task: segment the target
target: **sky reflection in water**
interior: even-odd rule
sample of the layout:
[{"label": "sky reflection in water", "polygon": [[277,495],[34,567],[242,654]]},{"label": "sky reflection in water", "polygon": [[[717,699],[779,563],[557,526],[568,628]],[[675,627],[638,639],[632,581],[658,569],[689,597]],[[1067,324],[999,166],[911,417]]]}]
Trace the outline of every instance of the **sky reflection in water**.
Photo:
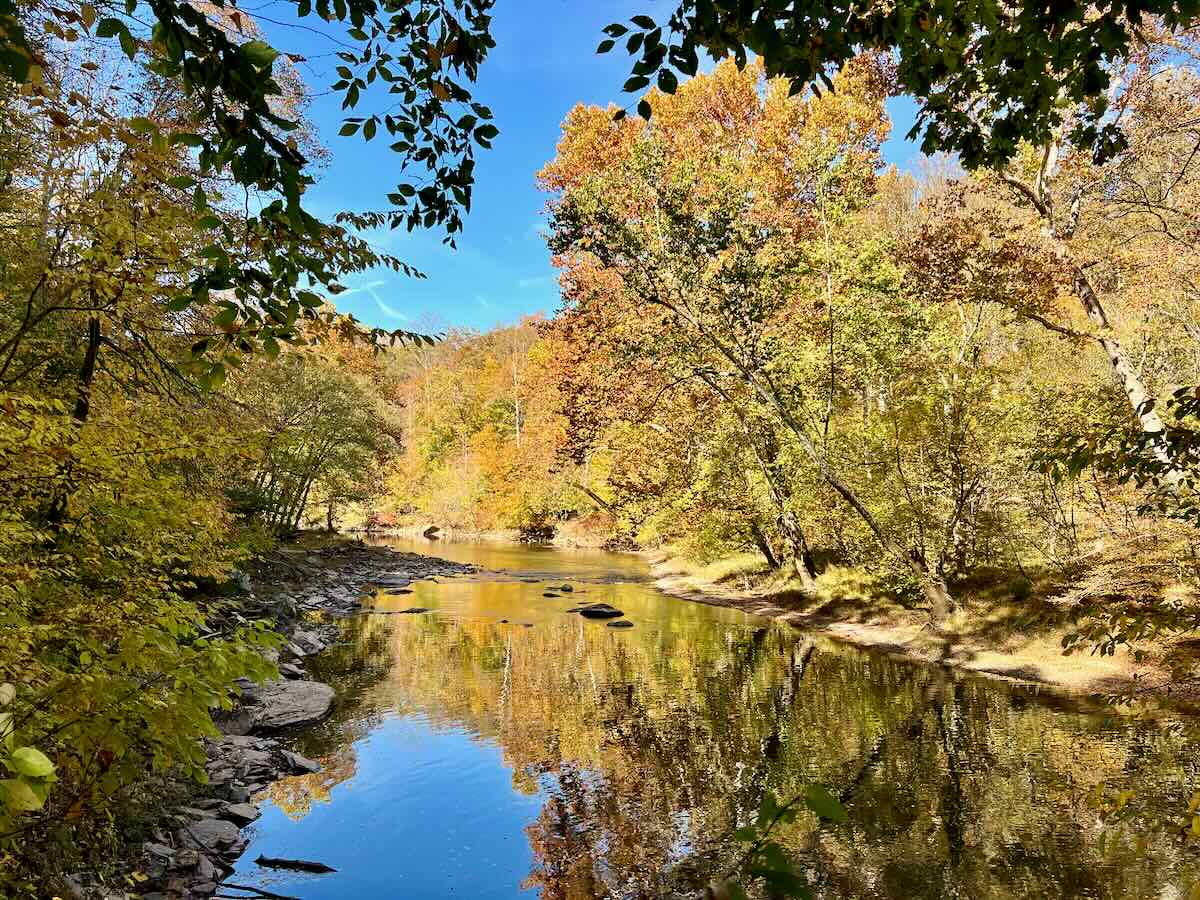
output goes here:
[{"label": "sky reflection in water", "polygon": [[[957,680],[941,672],[822,642],[801,676],[798,634],[731,611],[671,600],[646,585],[644,565],[634,557],[493,545],[423,545],[412,548],[494,568],[524,569],[576,587],[574,594],[546,598],[547,584],[461,580],[414,585],[414,594],[380,599],[381,608],[431,607],[430,615],[363,615],[343,622],[345,643],[323,658],[314,674],[340,688],[335,717],[298,742],[326,771],[273,785],[253,842],[231,880],[302,897],[648,898],[692,890],[729,865],[731,849],[720,837],[755,810],[766,789],[787,797],[815,779],[846,796],[852,824],[824,830],[801,818],[784,837],[803,854],[822,895],[832,897],[1154,897],[1186,894],[1197,877],[1196,851],[1169,837],[1155,837],[1144,854],[1130,840],[1100,839],[1099,818],[1086,800],[1099,784],[1111,793],[1133,784],[1150,810],[1180,810],[1196,781],[1186,724],[1167,715],[1141,719],[1085,713],[1060,700],[973,678]],[[340,871],[323,877],[264,872],[252,863],[259,854],[321,860]],[[580,601],[610,603],[626,611],[636,628],[618,631],[564,612]]]}]

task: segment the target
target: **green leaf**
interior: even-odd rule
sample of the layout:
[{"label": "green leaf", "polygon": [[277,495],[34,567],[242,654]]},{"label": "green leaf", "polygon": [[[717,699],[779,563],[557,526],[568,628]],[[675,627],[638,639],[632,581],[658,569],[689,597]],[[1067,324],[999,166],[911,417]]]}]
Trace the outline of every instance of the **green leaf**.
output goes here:
[{"label": "green leaf", "polygon": [[652,111],[651,106],[647,99],[642,99],[637,106],[637,113],[643,118],[647,120],[651,119]]},{"label": "green leaf", "polygon": [[12,752],[10,759],[10,768],[22,775],[34,778],[44,778],[53,774],[55,768],[51,760],[34,747],[22,747]]},{"label": "green leaf", "polygon": [[678,80],[674,73],[667,69],[664,69],[659,72],[657,80],[658,86],[660,90],[667,94],[674,94],[678,86]]},{"label": "green leaf", "polygon": [[609,52],[613,48],[615,41],[611,39],[606,39],[599,44],[596,51],[599,54],[603,54]]},{"label": "green leaf", "polygon": [[633,23],[644,29],[653,29],[655,26],[655,22],[651,17],[644,15],[634,15],[631,20]]},{"label": "green leaf", "polygon": [[127,30],[125,24],[118,19],[111,17],[105,17],[100,20],[96,29],[96,36],[100,38],[107,38],[112,37],[123,31]]},{"label": "green leaf", "polygon": [[0,781],[0,800],[6,806],[16,811],[31,812],[40,809],[44,803],[44,798],[40,798],[27,782],[17,779],[5,779]]},{"label": "green leaf", "polygon": [[804,797],[805,805],[813,812],[821,818],[838,823],[844,823],[848,821],[848,814],[841,802],[835,797],[822,785],[813,784],[806,789]]},{"label": "green leaf", "polygon": [[127,28],[120,31],[118,37],[120,45],[128,58],[132,60],[135,56],[137,51],[137,45]]},{"label": "green leaf", "polygon": [[254,40],[242,45],[239,52],[256,67],[260,69],[270,67],[279,54],[277,50],[261,40]]},{"label": "green leaf", "polygon": [[628,79],[623,86],[623,91],[628,93],[637,91],[646,87],[649,83],[649,79],[644,76],[635,76]]}]

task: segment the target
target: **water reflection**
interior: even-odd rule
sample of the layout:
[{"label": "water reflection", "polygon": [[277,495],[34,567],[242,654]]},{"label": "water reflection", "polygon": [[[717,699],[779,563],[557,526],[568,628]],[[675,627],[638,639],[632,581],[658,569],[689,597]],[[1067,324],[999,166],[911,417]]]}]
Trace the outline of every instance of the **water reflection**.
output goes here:
[{"label": "water reflection", "polygon": [[[690,892],[733,863],[727,835],[756,810],[766,790],[787,797],[815,779],[839,794],[852,814],[850,826],[824,828],[802,818],[785,835],[826,897],[1185,897],[1200,873],[1190,847],[1162,833],[1140,848],[1134,837],[1101,839],[1101,820],[1086,799],[1098,789],[1136,788],[1150,809],[1179,810],[1197,781],[1186,732],[1168,717],[1152,720],[1085,714],[1022,690],[820,643],[810,656],[802,635],[731,611],[672,601],[641,583],[596,583],[616,571],[645,572],[637,562],[601,554],[564,556],[504,547],[507,567],[587,574],[582,596],[544,598],[544,585],[463,581],[417,586],[415,594],[378,600],[383,609],[419,605],[435,611],[419,616],[369,615],[344,621],[343,644],[324,660],[319,674],[340,687],[335,718],[302,740],[304,751],[321,757],[327,771],[276,785],[250,853],[318,858],[340,870],[335,876],[275,879],[301,897],[434,897],[655,898]],[[618,632],[564,611],[583,598],[624,608],[636,628]],[[443,554],[495,566],[495,551],[449,544]],[[260,876],[247,861],[238,882]]]}]

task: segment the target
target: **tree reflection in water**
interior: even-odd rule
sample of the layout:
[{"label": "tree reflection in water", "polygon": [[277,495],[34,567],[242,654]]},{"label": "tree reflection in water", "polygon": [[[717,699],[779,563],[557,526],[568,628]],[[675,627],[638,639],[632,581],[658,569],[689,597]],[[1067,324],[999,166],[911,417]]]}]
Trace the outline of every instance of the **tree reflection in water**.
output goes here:
[{"label": "tree reflection in water", "polygon": [[1133,787],[1146,810],[1166,817],[1182,810],[1197,775],[1186,732],[1167,715],[1137,718],[1085,712],[1022,688],[969,679],[820,641],[728,611],[667,601],[643,585],[605,585],[603,599],[627,610],[639,627],[619,633],[548,607],[531,629],[499,623],[504,609],[531,616],[537,585],[483,582],[422,588],[422,605],[444,601],[440,615],[362,616],[343,622],[345,643],[317,675],[336,681],[342,692],[335,718],[304,741],[303,749],[324,759],[327,772],[275,788],[272,799],[294,814],[328,798],[331,783],[355,777],[353,742],[390,714],[420,712],[433,727],[459,727],[500,747],[518,793],[543,797],[540,813],[525,831],[535,862],[523,886],[550,900],[662,897],[694,891],[733,864],[732,831],[752,817],[767,791],[788,798],[815,780],[828,786],[850,810],[850,824],[830,827],[804,815],[780,834],[825,897],[1156,897],[1190,888],[1200,873],[1191,847],[1172,834],[1151,831],[1146,848],[1138,846],[1139,825],[1107,835],[1089,796]]}]

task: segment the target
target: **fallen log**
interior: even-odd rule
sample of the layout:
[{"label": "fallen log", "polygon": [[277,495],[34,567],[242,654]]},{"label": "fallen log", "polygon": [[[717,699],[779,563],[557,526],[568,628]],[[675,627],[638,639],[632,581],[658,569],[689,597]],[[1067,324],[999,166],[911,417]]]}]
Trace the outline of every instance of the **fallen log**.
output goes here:
[{"label": "fallen log", "polygon": [[255,861],[257,865],[263,867],[304,871],[314,873],[332,873],[338,870],[323,863],[304,860],[276,858],[260,855]]}]

